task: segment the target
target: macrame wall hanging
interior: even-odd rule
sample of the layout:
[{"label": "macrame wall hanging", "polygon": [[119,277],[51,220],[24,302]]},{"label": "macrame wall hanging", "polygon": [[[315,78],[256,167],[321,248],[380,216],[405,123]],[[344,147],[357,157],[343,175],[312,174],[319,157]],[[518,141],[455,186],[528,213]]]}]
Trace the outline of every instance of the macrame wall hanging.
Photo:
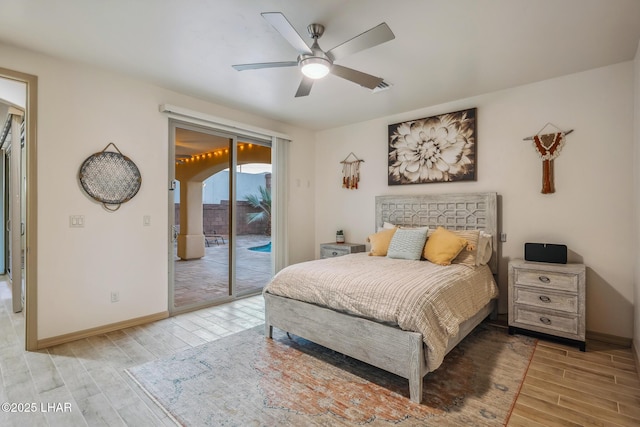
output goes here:
[{"label": "macrame wall hanging", "polygon": [[[563,131],[551,123],[547,123],[536,135],[530,137],[524,138],[525,141],[532,140],[534,148],[543,161],[542,186],[541,194],[549,194],[555,192],[554,179],[554,159],[558,157],[565,142],[565,136],[573,132],[573,130]],[[553,127],[557,132],[549,133],[543,133],[549,126]]]},{"label": "macrame wall hanging", "polygon": [[352,152],[341,162],[342,166],[342,187],[349,189],[358,189],[358,185],[360,180],[360,163],[364,162],[364,160],[360,159]]}]

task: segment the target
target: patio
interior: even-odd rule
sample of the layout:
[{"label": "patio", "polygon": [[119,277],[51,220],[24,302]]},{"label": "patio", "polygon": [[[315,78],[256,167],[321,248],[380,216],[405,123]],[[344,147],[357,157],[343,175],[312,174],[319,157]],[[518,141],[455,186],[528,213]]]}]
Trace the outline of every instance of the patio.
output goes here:
[{"label": "patio", "polygon": [[[174,298],[176,308],[202,302],[229,297],[229,243],[228,236],[224,236],[224,244],[220,238],[217,245],[214,239],[208,238],[209,246],[205,248],[205,256],[201,259],[182,261],[174,253],[175,265]],[[248,248],[265,245],[271,241],[270,236],[260,235],[244,235],[236,237],[235,250],[236,273],[235,294],[239,296],[259,293],[271,278],[271,253],[254,251]]]}]

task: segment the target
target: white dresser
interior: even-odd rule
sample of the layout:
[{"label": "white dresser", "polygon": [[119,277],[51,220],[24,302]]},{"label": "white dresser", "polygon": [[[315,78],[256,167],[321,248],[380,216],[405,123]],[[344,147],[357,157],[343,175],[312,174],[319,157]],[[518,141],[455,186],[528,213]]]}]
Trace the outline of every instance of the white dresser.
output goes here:
[{"label": "white dresser", "polygon": [[327,258],[346,255],[352,253],[364,252],[366,250],[366,246],[364,244],[348,243],[324,243],[320,245],[320,258]]},{"label": "white dresser", "polygon": [[579,346],[581,351],[585,351],[585,264],[560,264],[533,262],[517,259],[509,262],[508,272],[509,298],[509,311],[508,315],[509,333],[530,331],[541,334],[564,338],[567,341]]}]

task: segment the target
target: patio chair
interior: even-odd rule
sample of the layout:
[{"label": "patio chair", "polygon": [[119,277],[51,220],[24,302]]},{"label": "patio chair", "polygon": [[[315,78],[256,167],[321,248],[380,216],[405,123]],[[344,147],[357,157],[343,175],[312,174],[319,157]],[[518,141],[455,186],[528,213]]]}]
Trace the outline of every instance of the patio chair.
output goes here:
[{"label": "patio chair", "polygon": [[213,234],[209,235],[205,235],[205,243],[207,248],[211,245],[210,238],[217,245],[219,245],[221,240],[223,245],[224,243],[225,245],[225,240],[223,236],[219,234],[216,233],[216,230],[213,230]]}]

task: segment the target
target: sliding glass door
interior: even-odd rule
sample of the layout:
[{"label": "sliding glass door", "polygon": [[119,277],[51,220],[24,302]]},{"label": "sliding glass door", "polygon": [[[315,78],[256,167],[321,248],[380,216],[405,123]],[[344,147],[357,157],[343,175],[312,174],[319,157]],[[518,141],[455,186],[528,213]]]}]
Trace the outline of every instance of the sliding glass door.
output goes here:
[{"label": "sliding glass door", "polygon": [[235,198],[235,286],[237,296],[249,295],[261,291],[271,276],[272,267],[271,214],[271,184],[272,172],[270,144],[266,144],[258,142],[248,142],[244,140],[237,145],[237,163],[234,176],[236,185]]},{"label": "sliding glass door", "polygon": [[260,293],[272,276],[271,244],[271,141],[253,140],[172,119],[170,129],[173,140],[173,187],[170,191],[170,312],[179,313],[227,301],[238,297]]}]

